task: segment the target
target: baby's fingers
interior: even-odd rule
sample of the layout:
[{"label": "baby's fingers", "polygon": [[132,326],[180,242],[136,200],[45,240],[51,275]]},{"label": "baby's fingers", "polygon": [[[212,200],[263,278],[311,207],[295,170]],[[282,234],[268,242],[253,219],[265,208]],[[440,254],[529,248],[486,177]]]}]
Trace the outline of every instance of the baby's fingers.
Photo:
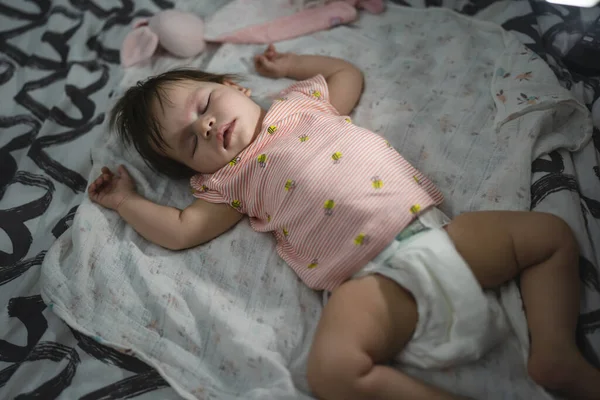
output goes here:
[{"label": "baby's fingers", "polygon": [[95,192],[101,189],[105,182],[108,182],[111,178],[112,180],[113,175],[112,171],[108,168],[106,167],[102,167],[101,170],[101,175],[97,178],[89,185],[88,190],[89,193]]},{"label": "baby's fingers", "polygon": [[264,71],[271,71],[274,69],[274,65],[272,61],[270,60],[263,54],[264,55],[259,55],[256,60],[256,63],[257,69],[260,69]]},{"label": "baby's fingers", "polygon": [[131,180],[131,176],[130,176],[128,171],[125,166],[121,164],[118,168],[119,175],[123,178],[130,180]]},{"label": "baby's fingers", "polygon": [[105,166],[101,168],[101,173],[103,174],[107,174],[111,176],[113,175],[113,172],[107,167]]},{"label": "baby's fingers", "polygon": [[103,186],[111,180],[111,175],[107,174],[102,174],[97,178],[93,181],[88,190],[91,193],[96,192],[101,190]]}]

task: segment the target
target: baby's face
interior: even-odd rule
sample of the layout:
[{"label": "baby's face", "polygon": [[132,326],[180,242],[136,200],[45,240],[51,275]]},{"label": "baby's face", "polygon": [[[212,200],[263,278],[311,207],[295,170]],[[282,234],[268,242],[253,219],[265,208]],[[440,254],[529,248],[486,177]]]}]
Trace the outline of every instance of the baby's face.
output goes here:
[{"label": "baby's face", "polygon": [[198,172],[208,174],[213,173],[226,165],[253,141],[261,128],[264,111],[241,90],[239,86],[229,83],[225,85],[207,82],[199,82],[190,80],[176,83],[166,89],[167,101],[163,101],[164,111],[156,101],[155,110],[162,128],[161,133],[169,147],[165,152],[167,156],[184,164]]}]

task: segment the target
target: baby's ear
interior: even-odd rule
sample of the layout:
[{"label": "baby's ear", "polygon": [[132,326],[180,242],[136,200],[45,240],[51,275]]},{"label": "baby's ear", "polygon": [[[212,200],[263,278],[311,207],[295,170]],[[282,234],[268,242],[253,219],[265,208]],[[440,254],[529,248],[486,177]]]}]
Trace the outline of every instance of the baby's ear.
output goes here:
[{"label": "baby's ear", "polygon": [[249,97],[251,96],[251,89],[243,87],[236,83],[230,80],[224,80],[223,83],[223,85],[228,86],[240,91],[244,94]]}]

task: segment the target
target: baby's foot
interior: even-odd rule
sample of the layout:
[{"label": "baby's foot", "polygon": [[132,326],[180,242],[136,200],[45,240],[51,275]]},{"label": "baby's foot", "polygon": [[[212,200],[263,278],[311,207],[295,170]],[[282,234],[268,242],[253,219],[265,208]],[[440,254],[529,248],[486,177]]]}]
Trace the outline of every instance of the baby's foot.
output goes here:
[{"label": "baby's foot", "polygon": [[555,349],[546,349],[543,353],[539,351],[531,354],[528,365],[528,371],[530,376],[536,383],[569,399],[596,400],[600,399],[600,370],[595,368],[585,360],[577,348],[561,349],[553,348]]}]

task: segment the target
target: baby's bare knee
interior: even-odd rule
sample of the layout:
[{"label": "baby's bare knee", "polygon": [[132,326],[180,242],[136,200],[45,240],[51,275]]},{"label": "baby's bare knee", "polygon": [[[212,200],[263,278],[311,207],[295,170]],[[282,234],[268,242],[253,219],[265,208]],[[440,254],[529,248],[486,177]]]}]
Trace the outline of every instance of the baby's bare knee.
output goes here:
[{"label": "baby's bare knee", "polygon": [[549,238],[554,244],[556,250],[560,250],[568,254],[573,257],[577,257],[579,253],[579,247],[575,236],[569,225],[562,219],[552,214],[539,212],[541,213],[536,213],[540,221],[541,227],[543,227],[543,232],[546,232]]},{"label": "baby's bare knee", "polygon": [[366,399],[371,391],[369,387],[369,381],[363,378],[369,374],[374,365],[372,361],[368,355],[359,351],[346,348],[342,348],[332,343],[329,347],[321,346],[312,349],[308,359],[307,372],[307,380],[310,388],[319,399],[327,400],[346,399]]}]

